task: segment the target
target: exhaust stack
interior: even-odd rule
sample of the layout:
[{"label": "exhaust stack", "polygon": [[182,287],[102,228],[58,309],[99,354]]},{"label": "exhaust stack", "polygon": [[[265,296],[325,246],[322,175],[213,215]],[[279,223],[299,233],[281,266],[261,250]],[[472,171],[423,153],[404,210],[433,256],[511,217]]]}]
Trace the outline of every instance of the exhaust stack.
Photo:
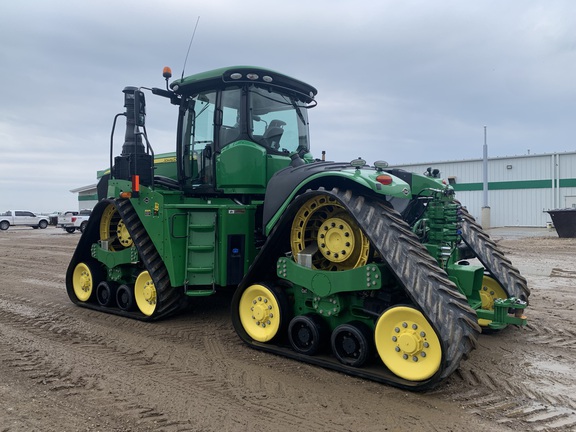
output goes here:
[{"label": "exhaust stack", "polygon": [[124,102],[126,121],[125,139],[120,156],[115,157],[114,170],[114,177],[118,179],[127,180],[132,180],[134,176],[139,176],[139,180],[140,184],[148,186],[152,185],[153,181],[153,157],[147,152],[142,140],[142,133],[139,128],[145,126],[145,101],[144,94],[137,87],[127,87],[123,89],[124,97]]}]

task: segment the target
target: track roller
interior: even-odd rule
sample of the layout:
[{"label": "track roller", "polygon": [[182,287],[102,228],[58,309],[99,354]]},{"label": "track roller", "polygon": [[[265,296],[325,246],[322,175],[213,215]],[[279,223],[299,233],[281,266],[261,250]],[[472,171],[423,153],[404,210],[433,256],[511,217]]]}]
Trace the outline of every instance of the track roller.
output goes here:
[{"label": "track roller", "polygon": [[331,345],[333,353],[338,360],[343,364],[355,367],[359,367],[365,364],[372,352],[371,342],[371,331],[364,323],[358,322],[353,322],[342,324],[335,328],[331,337]]},{"label": "track roller", "polygon": [[326,325],[320,316],[313,314],[295,316],[289,324],[288,333],[288,338],[293,349],[298,352],[307,355],[313,355],[319,352],[323,346],[326,338]]},{"label": "track roller", "polygon": [[119,308],[124,311],[128,312],[134,310],[136,305],[133,289],[129,285],[123,284],[118,287],[116,294],[116,301]]},{"label": "track roller", "polygon": [[101,281],[96,288],[96,298],[99,304],[104,307],[110,307],[115,305],[116,297],[116,292],[118,287],[118,283],[111,281]]}]

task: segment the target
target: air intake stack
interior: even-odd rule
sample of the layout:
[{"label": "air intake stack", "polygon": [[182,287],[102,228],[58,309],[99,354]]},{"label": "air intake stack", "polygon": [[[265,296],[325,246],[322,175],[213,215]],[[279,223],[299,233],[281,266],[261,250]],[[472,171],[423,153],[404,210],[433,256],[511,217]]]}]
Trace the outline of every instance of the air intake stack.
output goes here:
[{"label": "air intake stack", "polygon": [[142,133],[139,128],[145,126],[145,101],[144,94],[137,87],[127,87],[123,90],[126,110],[125,114],[126,121],[125,141],[123,145],[121,155],[116,157],[114,163],[114,177],[118,179],[129,180],[133,180],[133,176],[139,176],[139,183],[148,186],[153,184],[153,156],[147,152],[142,140]]}]

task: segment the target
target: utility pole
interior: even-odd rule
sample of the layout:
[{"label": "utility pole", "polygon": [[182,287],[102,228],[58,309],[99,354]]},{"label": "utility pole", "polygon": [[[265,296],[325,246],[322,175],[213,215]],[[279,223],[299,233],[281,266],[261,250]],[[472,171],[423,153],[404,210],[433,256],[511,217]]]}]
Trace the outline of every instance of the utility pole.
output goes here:
[{"label": "utility pole", "polygon": [[487,128],[488,127],[484,126],[484,134],[483,157],[483,206],[481,212],[481,225],[484,230],[490,228],[490,208],[488,205],[488,157],[487,134]]}]

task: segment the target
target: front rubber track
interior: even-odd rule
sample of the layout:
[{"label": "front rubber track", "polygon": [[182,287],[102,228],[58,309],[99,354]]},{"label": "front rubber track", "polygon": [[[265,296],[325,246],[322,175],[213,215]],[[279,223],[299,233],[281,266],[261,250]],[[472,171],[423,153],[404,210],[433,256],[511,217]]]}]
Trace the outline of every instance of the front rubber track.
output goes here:
[{"label": "front rubber track", "polygon": [[[74,304],[91,309],[144,321],[153,321],[165,318],[177,312],[184,304],[183,291],[171,287],[166,267],[139,218],[130,201],[126,199],[118,200],[107,199],[99,202],[94,209],[84,232],[81,237],[68,268],[66,276],[66,285],[68,296]],[[74,269],[79,262],[95,262],[91,255],[91,246],[100,240],[100,222],[104,211],[109,204],[113,204],[117,209],[139,253],[139,257],[153,279],[157,294],[157,306],[153,315],[147,316],[138,311],[126,311],[116,308],[108,308],[100,306],[96,301],[81,302],[75,296],[72,283],[72,276]]]},{"label": "front rubber track", "polygon": [[530,295],[530,291],[527,284],[527,280],[522,276],[518,270],[499,248],[496,244],[468,212],[465,208],[461,208],[461,236],[463,240],[471,249],[482,264],[486,269],[502,287],[510,297],[515,297],[528,303],[528,299]]},{"label": "front rubber track", "polygon": [[[351,191],[336,188],[329,190],[321,189],[304,193],[295,199],[287,209],[268,239],[234,295],[232,302],[232,318],[234,327],[241,338],[252,347],[363,378],[411,390],[426,390],[434,387],[457,369],[460,363],[476,345],[480,331],[476,314],[470,307],[466,299],[429,254],[398,213],[383,202],[355,194]],[[277,345],[260,343],[251,339],[242,327],[239,316],[239,302],[244,290],[255,282],[276,280],[276,260],[290,249],[288,242],[293,217],[302,204],[313,196],[325,193],[337,200],[350,214],[368,237],[413,302],[422,312],[434,328],[442,345],[443,357],[439,371],[428,380],[416,382],[400,378],[391,372],[382,364],[370,367],[356,368],[344,365],[331,356],[307,356],[294,352],[287,344]]]}]

